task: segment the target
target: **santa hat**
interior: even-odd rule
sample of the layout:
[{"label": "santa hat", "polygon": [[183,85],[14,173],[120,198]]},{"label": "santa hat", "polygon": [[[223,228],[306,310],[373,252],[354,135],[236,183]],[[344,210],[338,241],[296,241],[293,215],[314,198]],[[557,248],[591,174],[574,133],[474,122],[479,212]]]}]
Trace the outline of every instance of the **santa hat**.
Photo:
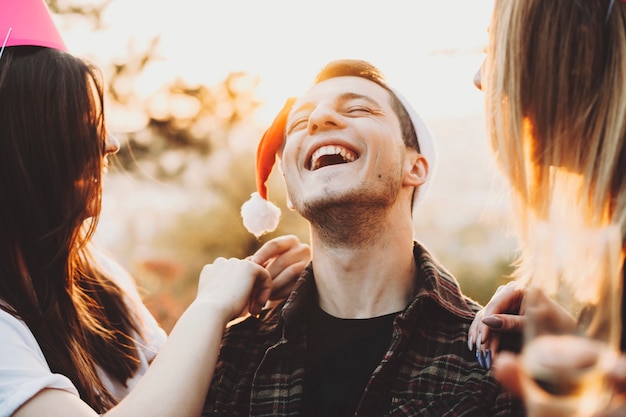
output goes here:
[{"label": "santa hat", "polygon": [[257,149],[256,160],[256,184],[257,192],[251,193],[251,198],[242,205],[241,210],[244,225],[248,231],[258,237],[268,232],[274,231],[277,227],[280,215],[280,209],[267,199],[267,190],[266,183],[273,169],[277,153],[283,144],[286,123],[288,115],[295,101],[295,98],[289,98],[284,105],[274,120],[272,124],[264,133]]},{"label": "santa hat", "polygon": [[[280,215],[280,209],[272,203],[267,200],[267,189],[266,184],[275,163],[276,154],[283,145],[287,117],[295,101],[295,98],[289,98],[268,129],[262,137],[257,150],[256,167],[256,178],[257,192],[251,193],[251,198],[242,205],[241,210],[244,225],[248,231],[258,237],[268,232],[274,231],[277,227]],[[429,129],[410,104],[400,93],[392,89],[405,108],[413,124],[418,140],[420,152],[428,162],[429,168],[427,178],[425,182],[414,195],[413,209],[422,199],[432,180],[435,170],[437,154],[433,137]]]},{"label": "santa hat", "polygon": [[428,127],[405,97],[396,90],[392,88],[393,92],[403,105],[411,120],[416,134],[419,147],[419,153],[428,161],[428,174],[425,182],[419,188],[414,196],[413,211],[423,199],[425,194],[431,183],[435,173],[437,162],[437,153],[434,139],[432,133]]},{"label": "santa hat", "polygon": [[0,16],[0,57],[4,47],[11,46],[41,46],[66,51],[67,49],[64,42],[53,21],[49,10],[44,0],[0,0],[1,9]]}]

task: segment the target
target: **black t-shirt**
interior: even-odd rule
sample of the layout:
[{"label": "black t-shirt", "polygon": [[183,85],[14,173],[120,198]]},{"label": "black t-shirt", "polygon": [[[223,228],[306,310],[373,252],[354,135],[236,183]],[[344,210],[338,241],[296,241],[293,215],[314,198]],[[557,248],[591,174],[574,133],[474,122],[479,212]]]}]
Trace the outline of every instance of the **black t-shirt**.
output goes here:
[{"label": "black t-shirt", "polygon": [[398,313],[367,319],[342,319],[331,316],[315,305],[310,311],[307,321],[307,360],[304,389],[303,415],[310,417],[326,417],[353,416],[366,385],[373,372],[382,359],[389,346],[393,329],[393,321]]}]

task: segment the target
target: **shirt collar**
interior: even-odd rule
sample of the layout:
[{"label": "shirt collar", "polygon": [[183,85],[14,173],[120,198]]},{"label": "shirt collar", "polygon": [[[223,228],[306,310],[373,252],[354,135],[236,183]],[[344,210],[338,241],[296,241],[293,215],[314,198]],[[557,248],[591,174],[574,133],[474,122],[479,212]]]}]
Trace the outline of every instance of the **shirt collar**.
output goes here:
[{"label": "shirt collar", "polygon": [[[467,298],[462,293],[457,281],[434,257],[425,247],[418,242],[414,242],[413,252],[417,267],[415,279],[418,283],[415,296],[401,316],[408,317],[415,315],[416,305],[421,303],[426,299],[430,300],[446,312],[463,319],[472,320],[475,313]],[[301,328],[299,324],[303,321],[310,304],[317,302],[317,291],[313,274],[312,263],[309,263],[300,276],[292,292],[283,306],[281,313],[281,320],[285,325],[285,333],[290,327]]]}]

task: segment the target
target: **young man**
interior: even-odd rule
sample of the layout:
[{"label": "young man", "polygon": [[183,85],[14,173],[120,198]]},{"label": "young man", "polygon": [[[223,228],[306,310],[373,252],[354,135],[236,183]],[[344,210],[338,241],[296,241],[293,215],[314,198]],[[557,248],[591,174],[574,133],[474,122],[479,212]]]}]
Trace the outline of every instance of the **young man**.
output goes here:
[{"label": "young man", "polygon": [[267,197],[264,184],[274,159],[274,151],[280,147],[280,162],[292,207],[310,222],[312,260],[285,304],[233,326],[226,331],[218,364],[203,415],[302,416],[507,416],[524,414],[520,404],[511,398],[479,364],[467,349],[466,334],[478,305],[462,295],[455,279],[413,238],[412,212],[432,175],[434,153],[428,131],[401,96],[388,87],[379,71],[365,61],[334,61],[321,71],[312,87],[295,102],[290,100],[262,140],[258,155],[261,197]]}]

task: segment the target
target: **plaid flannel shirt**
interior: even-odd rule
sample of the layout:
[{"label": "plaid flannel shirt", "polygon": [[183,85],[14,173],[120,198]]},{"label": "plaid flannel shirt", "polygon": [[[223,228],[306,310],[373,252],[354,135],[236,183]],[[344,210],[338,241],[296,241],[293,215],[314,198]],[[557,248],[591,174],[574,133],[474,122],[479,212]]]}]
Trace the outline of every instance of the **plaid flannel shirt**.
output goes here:
[{"label": "plaid flannel shirt", "polygon": [[[363,394],[355,416],[362,417],[405,416],[459,417],[524,416],[525,412],[520,402],[504,391],[488,372],[479,367],[474,354],[467,349],[467,331],[479,305],[462,294],[455,278],[441,266],[423,246],[415,242],[414,251],[418,289],[411,303],[395,320],[391,343],[383,359],[373,373]],[[304,322],[308,306],[316,300],[316,290],[311,264],[301,275],[292,294],[281,307],[266,312],[259,318],[251,317],[228,328],[225,333],[213,381],[206,400],[203,416],[297,416],[301,414],[306,358],[306,332]]]}]

